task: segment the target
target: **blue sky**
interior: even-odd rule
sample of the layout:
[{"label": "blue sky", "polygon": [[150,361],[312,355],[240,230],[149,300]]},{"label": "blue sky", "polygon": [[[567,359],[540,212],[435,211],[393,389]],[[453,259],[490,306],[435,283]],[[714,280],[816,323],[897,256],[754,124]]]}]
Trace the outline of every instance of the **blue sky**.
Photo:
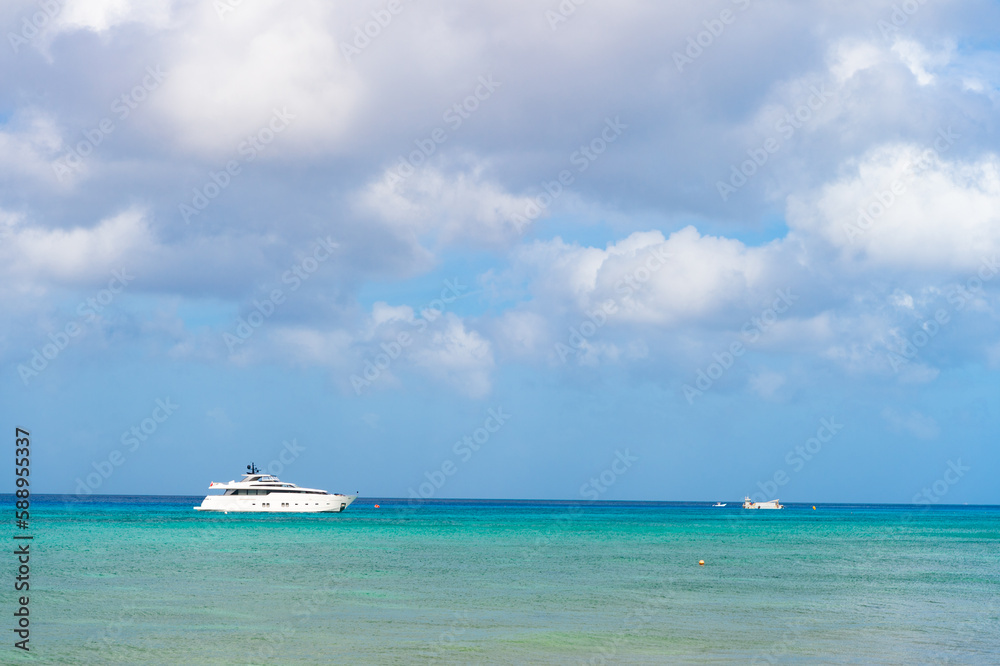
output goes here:
[{"label": "blue sky", "polygon": [[6,424],[32,430],[37,492],[201,494],[210,482],[233,479],[251,459],[299,484],[377,496],[678,500],[733,500],[749,493],[791,501],[997,503],[1000,252],[1000,163],[996,128],[1000,58],[992,28],[1000,18],[997,3],[759,2],[585,4],[563,17],[557,3],[518,2],[458,7],[432,2],[388,4],[139,2],[65,0],[41,10],[31,1],[6,2],[0,13],[7,44],[0,52],[0,298],[6,315],[0,324],[0,411]]}]

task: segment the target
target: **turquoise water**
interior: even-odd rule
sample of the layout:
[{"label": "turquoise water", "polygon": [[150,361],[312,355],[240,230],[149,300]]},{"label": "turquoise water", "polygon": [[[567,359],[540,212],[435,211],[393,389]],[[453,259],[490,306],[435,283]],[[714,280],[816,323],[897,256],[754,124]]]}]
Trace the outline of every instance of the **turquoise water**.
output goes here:
[{"label": "turquoise water", "polygon": [[[78,503],[52,497],[32,499],[31,655],[3,646],[2,663],[195,663],[199,664],[346,663],[1000,663],[1000,509],[985,507],[792,506],[779,512],[673,505],[446,502],[411,507],[403,500],[359,500],[343,514],[286,516],[214,515],[191,510],[202,498],[100,498]],[[5,575],[13,579],[13,557],[4,557]],[[13,591],[4,600],[11,610]]]}]

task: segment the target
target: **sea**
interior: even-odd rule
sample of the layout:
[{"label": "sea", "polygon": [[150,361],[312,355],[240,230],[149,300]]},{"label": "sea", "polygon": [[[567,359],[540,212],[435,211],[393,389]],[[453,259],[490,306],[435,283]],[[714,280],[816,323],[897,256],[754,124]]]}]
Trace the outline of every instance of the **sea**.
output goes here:
[{"label": "sea", "polygon": [[0,648],[0,663],[79,664],[729,664],[1000,664],[1000,506],[788,505],[781,511],[748,511],[732,500],[722,509],[706,503],[663,503],[359,499],[342,514],[284,515],[215,514],[193,511],[202,497],[33,496],[30,531],[30,652],[14,649],[16,556],[2,556],[6,644]]}]

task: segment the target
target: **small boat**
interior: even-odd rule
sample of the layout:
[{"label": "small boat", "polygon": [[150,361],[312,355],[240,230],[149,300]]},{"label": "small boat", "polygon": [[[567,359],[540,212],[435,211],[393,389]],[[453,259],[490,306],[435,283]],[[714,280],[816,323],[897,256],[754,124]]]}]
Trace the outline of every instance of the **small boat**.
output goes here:
[{"label": "small boat", "polygon": [[357,495],[332,494],[324,490],[298,487],[294,484],[280,481],[276,476],[263,473],[252,463],[246,467],[248,471],[239,482],[233,481],[226,483],[212,482],[208,488],[225,491],[222,495],[208,495],[200,506],[194,508],[200,511],[245,512],[286,512],[290,513],[315,512],[342,512],[356,499]]},{"label": "small boat", "polygon": [[743,509],[784,509],[783,505],[780,504],[778,499],[771,500],[763,502],[755,502],[751,500],[749,496],[746,496],[743,503]]},{"label": "small boat", "polygon": [[725,507],[726,505],[726,503],[722,503],[718,502],[712,506],[715,507]]}]

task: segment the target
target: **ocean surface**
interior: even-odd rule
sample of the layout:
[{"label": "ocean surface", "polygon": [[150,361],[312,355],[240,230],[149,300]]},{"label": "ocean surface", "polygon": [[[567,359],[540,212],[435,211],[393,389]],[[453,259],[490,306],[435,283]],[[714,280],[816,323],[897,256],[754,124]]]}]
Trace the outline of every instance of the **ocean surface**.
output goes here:
[{"label": "ocean surface", "polygon": [[[687,504],[438,501],[412,506],[405,500],[358,500],[343,514],[283,516],[198,513],[192,510],[202,497],[92,497],[80,502],[57,495],[31,499],[31,653],[12,648],[14,557],[3,556],[7,644],[0,651],[0,663],[81,664],[188,664],[631,663],[1000,664],[1000,507],[791,505],[782,511],[744,511],[732,500],[726,508]],[[3,502],[13,516],[11,497]]]}]

